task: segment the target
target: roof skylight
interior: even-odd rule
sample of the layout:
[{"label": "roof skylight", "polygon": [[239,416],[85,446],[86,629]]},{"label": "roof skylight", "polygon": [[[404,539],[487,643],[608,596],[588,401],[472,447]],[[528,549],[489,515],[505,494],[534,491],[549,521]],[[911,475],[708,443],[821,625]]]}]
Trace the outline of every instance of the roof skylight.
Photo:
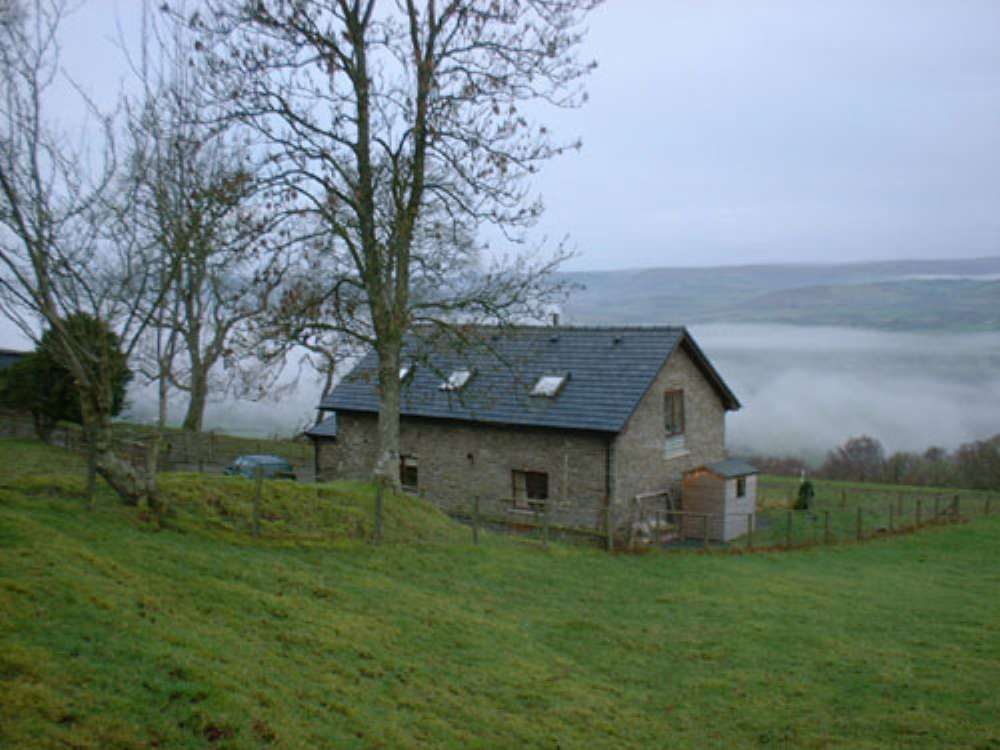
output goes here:
[{"label": "roof skylight", "polygon": [[472,371],[468,370],[458,370],[452,372],[445,381],[440,384],[439,389],[443,391],[457,391],[462,389],[468,382],[472,375]]},{"label": "roof skylight", "polygon": [[540,377],[531,391],[531,395],[552,398],[556,396],[565,384],[568,378],[568,374],[562,375],[548,375]]}]

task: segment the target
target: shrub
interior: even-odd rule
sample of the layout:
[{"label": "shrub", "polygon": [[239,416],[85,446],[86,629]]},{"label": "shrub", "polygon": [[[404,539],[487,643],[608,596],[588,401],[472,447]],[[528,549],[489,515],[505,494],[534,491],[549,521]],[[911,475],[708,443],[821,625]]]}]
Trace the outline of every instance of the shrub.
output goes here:
[{"label": "shrub", "polygon": [[795,510],[809,510],[815,495],[815,490],[811,481],[805,478],[800,485],[794,507]]}]

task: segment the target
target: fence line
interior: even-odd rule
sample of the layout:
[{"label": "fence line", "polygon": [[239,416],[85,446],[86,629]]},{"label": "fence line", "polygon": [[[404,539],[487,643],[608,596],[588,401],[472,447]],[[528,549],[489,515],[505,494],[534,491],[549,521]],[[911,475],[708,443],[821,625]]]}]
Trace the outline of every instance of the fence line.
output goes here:
[{"label": "fence line", "polygon": [[[833,508],[810,510],[764,509],[748,513],[710,513],[672,508],[664,510],[645,510],[631,517],[628,526],[615,529],[618,534],[624,533],[625,549],[655,548],[672,549],[784,550],[865,541],[920,529],[994,515],[993,496],[974,498],[939,493],[934,503],[926,504],[922,497],[911,503],[897,500],[878,506],[855,506],[845,509]],[[533,511],[519,511],[515,514],[483,513],[481,497],[471,498],[467,507],[448,509],[449,516],[471,526],[472,541],[478,545],[483,528],[530,535],[545,546],[552,535],[585,539],[605,546],[607,531],[603,524],[587,527],[553,523],[541,502]],[[734,517],[744,524],[745,533],[728,542],[720,540],[717,530],[726,528],[725,519]]]},{"label": "fence line", "polygon": [[[245,438],[212,432],[190,433],[172,431],[164,434],[160,449],[157,470],[163,472],[179,471],[217,474],[221,473],[239,456],[254,453],[274,453],[287,460],[304,480],[313,478],[314,466],[312,447],[309,441],[276,440]],[[112,448],[119,456],[137,466],[145,467],[145,455],[153,435],[152,428],[145,429],[123,424],[112,427],[114,434]],[[0,438],[37,439],[33,420],[25,415],[0,412]],[[87,444],[80,427],[60,425],[51,432],[49,443],[75,452],[86,453]]]}]

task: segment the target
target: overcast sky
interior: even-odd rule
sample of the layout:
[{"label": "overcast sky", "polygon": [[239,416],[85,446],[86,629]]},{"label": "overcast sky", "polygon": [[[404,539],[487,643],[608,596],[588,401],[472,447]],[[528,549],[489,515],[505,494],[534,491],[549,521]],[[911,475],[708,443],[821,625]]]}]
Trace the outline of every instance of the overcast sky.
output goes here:
[{"label": "overcast sky", "polygon": [[[584,151],[548,164],[537,183],[549,209],[539,233],[556,239],[568,233],[580,254],[574,269],[603,269],[642,266],[983,256],[1000,254],[1000,1],[987,0],[610,0],[592,16],[585,54],[600,64],[589,85],[591,100],[583,110],[551,114],[545,119],[566,137],[582,136]],[[113,91],[125,75],[120,54],[112,45],[117,14],[128,36],[138,31],[140,0],[86,0],[64,39],[67,67],[91,92]]]}]

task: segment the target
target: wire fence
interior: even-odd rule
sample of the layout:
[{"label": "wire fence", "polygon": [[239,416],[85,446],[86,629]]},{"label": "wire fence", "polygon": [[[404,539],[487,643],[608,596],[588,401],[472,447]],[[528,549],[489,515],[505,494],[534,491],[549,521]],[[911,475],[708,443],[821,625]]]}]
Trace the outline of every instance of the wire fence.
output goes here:
[{"label": "wire fence", "polygon": [[[559,513],[558,502],[536,502],[525,508],[514,509],[512,499],[483,498],[475,496],[465,505],[451,505],[445,509],[450,517],[470,527],[473,542],[479,544],[481,530],[519,537],[527,541],[536,541],[546,548],[550,541],[556,541],[592,545],[607,546],[609,542],[606,519],[606,506],[588,509],[583,513],[576,512],[571,515]],[[595,518],[594,524],[589,526],[579,522],[582,516]]]},{"label": "wire fence", "polygon": [[[937,525],[989,516],[1000,510],[1000,494],[974,491],[917,491],[886,486],[862,486],[817,482],[815,496],[806,510],[794,510],[794,482],[760,482],[754,513],[706,513],[683,510],[683,500],[671,499],[667,492],[636,497],[623,516],[615,519],[606,503],[578,505],[570,499],[550,500],[516,508],[513,499],[478,497],[445,508],[448,515],[470,526],[473,541],[478,542],[482,531],[516,535],[544,546],[555,540],[602,546],[607,549],[788,549],[862,541]],[[220,474],[241,455],[266,453],[280,456],[292,465],[299,481],[315,480],[314,450],[308,441],[245,438],[213,433],[185,433],[172,430],[161,443],[158,470]],[[140,425],[115,425],[114,450],[127,460],[144,467],[153,431]],[[31,417],[0,412],[0,438],[37,439]],[[51,434],[49,442],[79,453],[87,453],[87,443],[79,427],[62,425]]]},{"label": "wire fence", "polygon": [[1000,495],[980,493],[936,494],[892,493],[892,500],[878,501],[886,492],[872,493],[867,503],[801,510],[777,507],[762,508],[750,513],[703,513],[667,507],[652,507],[637,503],[627,522],[610,532],[606,525],[596,524],[592,527],[570,526],[554,521],[543,503],[537,503],[531,511],[503,514],[484,512],[483,507],[498,505],[473,498],[464,509],[449,508],[449,515],[469,526],[473,542],[477,544],[483,531],[513,535],[547,546],[551,540],[569,541],[623,550],[657,549],[672,550],[695,549],[735,550],[783,550],[866,541],[932,526],[968,521],[992,515],[1000,510]]},{"label": "wire fence", "polygon": [[[280,456],[291,464],[299,481],[315,481],[315,465],[312,444],[306,440],[251,438],[211,432],[192,433],[171,430],[165,433],[159,449],[157,470],[163,472],[189,472],[209,474],[222,474],[239,456],[264,454]],[[112,449],[121,457],[137,466],[145,466],[147,452],[155,433],[154,428],[126,423],[114,424]],[[30,417],[20,414],[0,413],[0,437],[31,440],[37,439],[34,422]],[[49,443],[80,453],[87,453],[86,437],[79,426],[60,424],[49,436]]]}]

